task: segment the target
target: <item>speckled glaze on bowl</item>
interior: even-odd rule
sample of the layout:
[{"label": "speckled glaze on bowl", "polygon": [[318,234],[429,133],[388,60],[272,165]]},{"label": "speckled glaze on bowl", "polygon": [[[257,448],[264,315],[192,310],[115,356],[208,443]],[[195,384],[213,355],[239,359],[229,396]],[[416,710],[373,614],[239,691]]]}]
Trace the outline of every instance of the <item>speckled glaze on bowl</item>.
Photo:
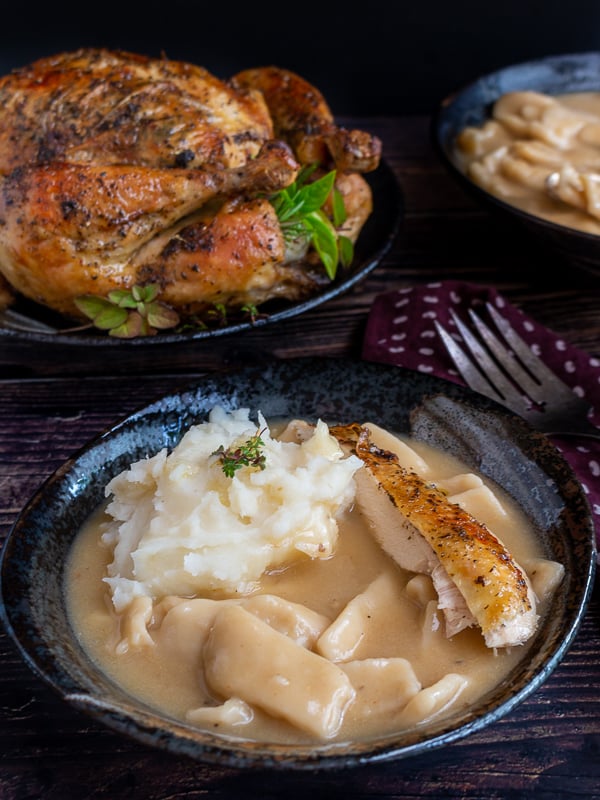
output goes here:
[{"label": "speckled glaze on bowl", "polygon": [[557,255],[565,262],[575,266],[593,278],[600,278],[600,236],[566,227],[525,212],[493,196],[467,178],[454,157],[453,144],[458,134],[465,126],[480,125],[490,117],[493,104],[506,92],[532,90],[550,95],[588,91],[600,91],[600,51],[553,56],[510,66],[483,76],[444,99],[433,115],[431,132],[434,145],[443,164],[467,192],[479,202],[517,224],[538,240],[543,246]]},{"label": "speckled glaze on bowl", "polygon": [[[353,767],[363,764],[402,758],[448,744],[500,719],[543,683],[563,657],[576,635],[592,588],[595,566],[594,529],[587,500],[569,465],[547,439],[505,409],[457,385],[430,376],[387,365],[339,360],[298,359],[213,377],[164,398],[115,425],[67,461],[35,494],[16,522],[3,550],[1,569],[2,618],[28,666],[68,702],[121,733],[158,748],[224,766],[304,770]],[[105,483],[134,460],[175,445],[189,426],[202,420],[216,403],[228,409],[243,407],[262,411],[267,418],[298,416],[332,423],[371,420],[444,449],[497,482],[520,503],[539,536],[547,555],[565,564],[566,575],[526,657],[500,685],[466,712],[415,730],[365,741],[303,746],[261,744],[203,732],[162,715],[128,695],[98,670],[81,648],[68,622],[63,586],[65,561],[74,536],[91,511],[102,501]]]}]

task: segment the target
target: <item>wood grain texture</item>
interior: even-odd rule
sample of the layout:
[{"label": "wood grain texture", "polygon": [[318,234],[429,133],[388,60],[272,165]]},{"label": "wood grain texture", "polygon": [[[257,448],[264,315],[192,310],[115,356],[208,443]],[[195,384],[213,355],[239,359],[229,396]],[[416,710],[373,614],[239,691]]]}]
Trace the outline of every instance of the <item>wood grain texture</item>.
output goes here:
[{"label": "wood grain texture", "polygon": [[[38,486],[76,450],[125,415],[168,392],[186,386],[204,373],[254,361],[309,355],[359,356],[368,309],[379,292],[428,281],[457,278],[494,285],[517,305],[586,351],[600,358],[600,306],[598,289],[560,264],[551,275],[551,260],[523,236],[474,206],[439,166],[429,144],[427,118],[380,118],[348,121],[379,134],[404,194],[406,214],[398,239],[386,259],[359,287],[305,315],[240,336],[181,346],[100,355],[96,351],[60,353],[22,344],[0,341],[0,542],[4,540],[22,507]],[[417,798],[456,800],[554,800],[558,798],[600,798],[600,596],[597,588],[577,638],[561,664],[537,692],[497,724],[452,745],[418,757],[347,772],[273,775],[262,771],[245,772],[203,765],[152,750],[115,734],[64,704],[32,674],[5,633],[0,632],[0,794],[1,800],[95,798],[150,800],[216,798],[223,800],[283,798],[347,798],[351,800],[395,800]]]}]

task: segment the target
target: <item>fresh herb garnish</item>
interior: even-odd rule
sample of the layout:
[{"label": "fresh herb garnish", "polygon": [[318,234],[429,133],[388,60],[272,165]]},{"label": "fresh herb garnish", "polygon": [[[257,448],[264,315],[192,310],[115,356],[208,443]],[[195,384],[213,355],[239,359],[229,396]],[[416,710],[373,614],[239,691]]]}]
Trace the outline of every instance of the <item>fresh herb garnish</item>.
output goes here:
[{"label": "fresh herb garnish", "polygon": [[129,290],[121,289],[111,291],[107,297],[92,295],[85,295],[75,298],[75,304],[92,322],[93,326],[101,330],[106,330],[110,336],[121,338],[130,338],[155,335],[160,330],[175,327],[179,322],[179,317],[176,311],[167,305],[157,300],[159,287],[155,284],[144,286],[134,286]]},{"label": "fresh herb garnish", "polygon": [[207,317],[211,319],[216,321],[219,326],[224,327],[227,325],[227,319],[228,313],[225,304],[221,303],[214,303],[211,309],[207,310]]},{"label": "fresh herb garnish", "polygon": [[[334,186],[336,174],[334,169],[315,181],[309,182],[310,177],[318,165],[314,164],[303,167],[292,184],[271,196],[270,200],[278,216],[286,244],[290,247],[299,242],[312,244],[320,258],[330,279],[335,279],[338,263],[348,267],[353,257],[353,245],[350,239],[340,234],[335,230],[347,219],[342,194]],[[332,200],[333,222],[322,208],[331,194]]]},{"label": "fresh herb garnish", "polygon": [[217,456],[221,463],[222,469],[224,473],[227,477],[232,478],[237,470],[245,466],[250,466],[257,467],[264,471],[266,464],[266,457],[259,449],[264,446],[264,442],[261,437],[262,431],[260,431],[241,445],[235,448],[231,447],[226,449],[222,445],[210,455]]},{"label": "fresh herb garnish", "polygon": [[256,305],[252,303],[248,303],[240,307],[240,311],[248,315],[251,323],[254,324],[260,315],[260,313]]}]

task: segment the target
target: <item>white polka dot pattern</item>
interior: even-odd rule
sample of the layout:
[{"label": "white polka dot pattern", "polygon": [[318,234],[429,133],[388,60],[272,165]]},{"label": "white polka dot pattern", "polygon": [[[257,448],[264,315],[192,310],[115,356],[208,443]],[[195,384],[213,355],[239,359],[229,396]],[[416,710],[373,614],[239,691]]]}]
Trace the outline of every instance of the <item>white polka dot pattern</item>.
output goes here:
[{"label": "white polka dot pattern", "polygon": [[[460,383],[464,383],[454,367],[433,326],[433,320],[438,319],[456,338],[460,339],[449,313],[452,307],[461,317],[468,307],[476,308],[487,302],[492,303],[507,319],[537,355],[567,383],[578,395],[587,399],[595,408],[591,418],[600,428],[600,360],[574,347],[547,328],[528,317],[510,303],[493,288],[467,283],[446,281],[384,293],[375,299],[368,320],[362,355],[364,359],[399,365]],[[588,497],[595,520],[597,532],[600,538],[600,441],[554,438],[554,443],[574,469]]]}]

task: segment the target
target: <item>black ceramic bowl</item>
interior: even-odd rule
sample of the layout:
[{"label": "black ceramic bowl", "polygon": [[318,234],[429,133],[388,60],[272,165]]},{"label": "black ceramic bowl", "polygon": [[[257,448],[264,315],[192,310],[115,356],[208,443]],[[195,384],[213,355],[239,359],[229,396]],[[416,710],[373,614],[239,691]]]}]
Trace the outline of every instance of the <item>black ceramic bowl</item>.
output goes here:
[{"label": "black ceramic bowl", "polygon": [[482,77],[444,99],[433,116],[432,133],[434,145],[443,163],[464,188],[487,208],[500,212],[504,218],[522,227],[547,249],[559,257],[563,263],[571,264],[581,269],[589,276],[600,277],[600,236],[570,228],[538,217],[516,208],[486,192],[465,176],[453,153],[453,144],[460,131],[467,126],[479,125],[489,118],[493,104],[506,92],[531,90],[550,95],[588,91],[600,91],[600,51],[552,56],[507,67]]},{"label": "black ceramic bowl", "polygon": [[[344,768],[405,757],[446,745],[499,720],[540,686],[559,663],[575,638],[591,592],[595,567],[594,527],[584,492],[566,461],[547,439],[505,409],[463,387],[424,374],[386,365],[329,360],[300,359],[205,379],[197,385],[166,397],[115,425],[65,463],[38,491],[17,520],[3,550],[1,569],[2,616],[5,625],[31,669],[69,703],[118,732],[158,748],[206,762],[243,768],[256,766],[278,769]],[[471,467],[492,478],[520,504],[539,537],[547,556],[565,564],[565,576],[527,654],[502,683],[466,711],[415,730],[363,741],[304,746],[262,744],[200,731],[159,713],[119,688],[87,657],[69,623],[63,589],[65,560],[77,530],[103,499],[103,489],[108,480],[138,458],[175,445],[189,426],[202,420],[215,404],[261,410],[267,419],[302,416],[332,423],[371,418],[390,429],[407,433],[453,454]]]}]

